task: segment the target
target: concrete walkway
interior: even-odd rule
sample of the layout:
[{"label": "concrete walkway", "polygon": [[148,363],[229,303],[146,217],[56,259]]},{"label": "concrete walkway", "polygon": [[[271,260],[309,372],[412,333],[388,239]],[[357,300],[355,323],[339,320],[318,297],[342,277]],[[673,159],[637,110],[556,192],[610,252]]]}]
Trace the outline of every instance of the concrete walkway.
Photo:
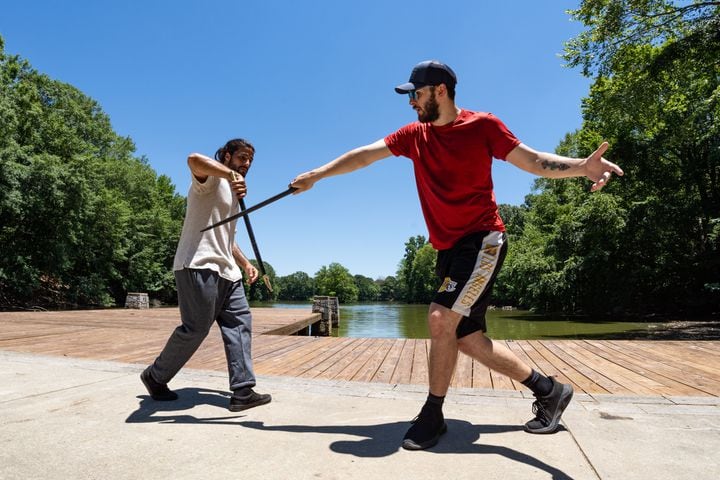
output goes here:
[{"label": "concrete walkway", "polygon": [[434,449],[412,453],[398,448],[404,434],[426,395],[425,387],[260,377],[257,390],[273,394],[273,403],[240,413],[228,412],[227,375],[213,371],[183,370],[170,386],[180,394],[178,402],[160,403],[151,401],[138,378],[144,365],[72,359],[0,351],[0,479],[197,479],[220,478],[260,479],[474,479],[719,479],[720,475],[720,397],[601,397],[577,395],[563,417],[564,429],[551,436],[525,434],[521,425],[531,417],[530,401],[519,393],[472,389],[451,391],[444,408],[449,430]]}]

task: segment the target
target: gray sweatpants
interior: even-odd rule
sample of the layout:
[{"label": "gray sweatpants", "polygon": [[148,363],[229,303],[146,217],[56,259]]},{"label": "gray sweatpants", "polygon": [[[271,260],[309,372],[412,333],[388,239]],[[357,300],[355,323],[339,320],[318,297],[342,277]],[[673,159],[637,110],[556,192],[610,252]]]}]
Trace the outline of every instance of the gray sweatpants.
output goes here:
[{"label": "gray sweatpants", "polygon": [[193,355],[207,335],[214,321],[217,321],[221,331],[228,365],[230,390],[255,386],[256,382],[251,355],[251,334],[252,318],[242,281],[232,282],[221,277],[214,271],[207,269],[186,269],[174,272],[175,276],[182,324],[175,329],[164,348],[153,364],[151,371],[153,378],[160,383],[168,383]]}]

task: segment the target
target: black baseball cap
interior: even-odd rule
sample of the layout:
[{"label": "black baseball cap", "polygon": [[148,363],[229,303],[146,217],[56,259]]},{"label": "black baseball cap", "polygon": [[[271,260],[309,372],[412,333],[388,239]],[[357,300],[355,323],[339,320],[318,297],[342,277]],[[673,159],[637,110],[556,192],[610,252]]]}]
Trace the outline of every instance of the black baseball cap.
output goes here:
[{"label": "black baseball cap", "polygon": [[425,86],[432,85],[434,86],[444,84],[449,87],[453,87],[457,84],[457,79],[453,70],[448,66],[436,60],[430,60],[418,63],[412,70],[408,83],[403,84],[395,87],[395,91],[400,94],[405,94],[412,90],[416,90]]}]

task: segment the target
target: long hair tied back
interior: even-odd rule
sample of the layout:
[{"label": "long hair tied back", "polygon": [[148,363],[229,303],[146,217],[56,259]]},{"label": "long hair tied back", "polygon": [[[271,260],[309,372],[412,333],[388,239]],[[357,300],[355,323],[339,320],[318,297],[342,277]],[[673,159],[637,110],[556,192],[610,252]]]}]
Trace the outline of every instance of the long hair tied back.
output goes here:
[{"label": "long hair tied back", "polygon": [[255,151],[254,147],[251,143],[244,139],[240,138],[236,138],[228,141],[225,145],[216,151],[214,158],[221,163],[224,162],[225,154],[228,153],[232,156],[235,152],[241,148],[245,147],[250,148],[253,152]]}]

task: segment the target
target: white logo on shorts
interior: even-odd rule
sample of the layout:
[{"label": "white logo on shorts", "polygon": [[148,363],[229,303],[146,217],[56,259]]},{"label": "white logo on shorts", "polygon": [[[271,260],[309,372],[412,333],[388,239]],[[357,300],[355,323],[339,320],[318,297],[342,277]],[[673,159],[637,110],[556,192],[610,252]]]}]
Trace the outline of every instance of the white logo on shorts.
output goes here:
[{"label": "white logo on shorts", "polygon": [[440,293],[445,292],[453,292],[455,291],[457,286],[457,282],[450,279],[450,277],[445,277],[445,278],[438,292]]}]

